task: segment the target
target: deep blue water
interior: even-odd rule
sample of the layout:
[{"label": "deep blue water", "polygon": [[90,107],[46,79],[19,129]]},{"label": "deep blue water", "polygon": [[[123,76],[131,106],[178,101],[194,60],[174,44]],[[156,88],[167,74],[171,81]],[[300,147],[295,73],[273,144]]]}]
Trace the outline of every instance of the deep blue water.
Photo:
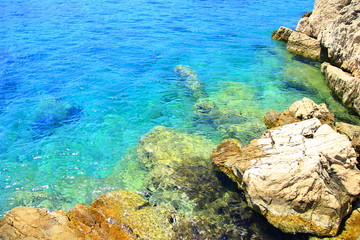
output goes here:
[{"label": "deep blue water", "polygon": [[282,25],[294,28],[301,15],[312,10],[313,0],[280,1],[274,0],[161,0],[42,0],[2,0],[0,4],[0,215],[18,204],[37,205],[31,199],[63,200],[57,207],[68,208],[79,202],[89,202],[100,193],[125,186],[126,182],[106,180],[116,165],[120,170],[123,164],[129,164],[126,154],[142,136],[155,126],[162,125],[188,132],[202,134],[216,143],[234,133],[244,144],[254,137],[231,132],[226,122],[214,127],[202,121],[197,121],[193,111],[194,103],[201,100],[194,99],[172,69],[179,64],[187,65],[194,69],[203,83],[207,100],[214,101],[231,111],[237,110],[244,115],[243,121],[250,126],[256,125],[260,132],[264,127],[260,120],[269,108],[283,111],[293,102],[307,96],[319,103],[324,102],[343,119],[348,118],[346,111],[331,97],[320,73],[318,63],[305,63],[284,50],[284,44],[270,39],[272,31]]}]

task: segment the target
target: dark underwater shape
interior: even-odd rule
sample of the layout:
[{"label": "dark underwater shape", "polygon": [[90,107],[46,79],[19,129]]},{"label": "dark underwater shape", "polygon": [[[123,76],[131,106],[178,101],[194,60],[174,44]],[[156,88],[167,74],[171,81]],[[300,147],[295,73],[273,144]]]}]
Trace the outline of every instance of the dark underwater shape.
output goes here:
[{"label": "dark underwater shape", "polygon": [[82,112],[82,108],[72,106],[74,107],[65,108],[63,109],[55,108],[48,112],[39,115],[34,121],[31,128],[35,134],[34,138],[36,139],[47,136],[51,135],[55,130],[55,129],[64,125],[72,123],[79,120]]}]

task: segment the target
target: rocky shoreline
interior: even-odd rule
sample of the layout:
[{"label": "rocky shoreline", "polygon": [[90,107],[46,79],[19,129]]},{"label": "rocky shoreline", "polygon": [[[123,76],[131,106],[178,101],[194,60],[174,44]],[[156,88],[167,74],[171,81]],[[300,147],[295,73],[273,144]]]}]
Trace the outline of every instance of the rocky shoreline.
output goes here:
[{"label": "rocky shoreline", "polygon": [[[210,101],[195,71],[188,66],[180,65],[175,68],[175,72],[195,99],[194,112],[199,123],[209,125],[225,133],[226,140],[217,146],[203,136],[179,132],[173,129],[161,126],[155,127],[140,139],[136,149],[137,159],[148,172],[142,183],[147,191],[139,192],[120,190],[102,194],[89,205],[79,204],[69,211],[52,211],[30,207],[15,207],[0,221],[0,239],[185,239],[308,239],[360,239],[360,174],[358,161],[360,154],[360,127],[336,121],[334,114],[330,112],[325,104],[318,104],[307,98],[297,101],[281,113],[270,109],[263,120],[268,128],[261,137],[244,146],[241,145],[244,118],[248,117],[229,104]],[[313,12],[304,15],[298,24],[296,31],[283,27],[273,33],[273,39],[286,41],[288,51],[323,62],[321,68],[328,85],[347,107],[351,108],[360,115],[360,19],[360,1],[340,0],[316,0]],[[264,128],[254,127],[245,134],[251,136]]]},{"label": "rocky shoreline", "polygon": [[360,59],[360,1],[338,0],[316,0],[313,11],[304,15],[302,19],[299,21],[295,31],[282,26],[278,30],[273,32],[272,38],[278,40],[286,42],[286,49],[291,52],[309,58],[322,61],[321,70],[325,77],[328,85],[341,100],[344,105],[353,109],[359,116],[360,112]]}]

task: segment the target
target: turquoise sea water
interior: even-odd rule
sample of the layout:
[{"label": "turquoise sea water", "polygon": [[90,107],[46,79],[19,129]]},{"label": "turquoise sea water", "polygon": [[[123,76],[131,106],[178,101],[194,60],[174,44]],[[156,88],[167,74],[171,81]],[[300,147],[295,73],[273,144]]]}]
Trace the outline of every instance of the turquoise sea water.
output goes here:
[{"label": "turquoise sea water", "polygon": [[[142,136],[157,125],[172,127],[181,131],[203,135],[217,143],[227,137],[238,137],[244,145],[253,138],[260,135],[265,126],[261,123],[262,116],[271,108],[282,111],[295,101],[307,96],[319,103],[324,101],[340,120],[358,121],[332,97],[321,76],[318,63],[308,62],[285,51],[283,43],[271,40],[272,31],[282,25],[293,28],[304,13],[311,11],[313,0],[282,1],[266,0],[249,1],[245,0],[165,0],[75,0],[5,0],[0,2],[0,216],[17,205],[35,205],[40,202],[43,207],[68,209],[76,203],[83,202],[89,203],[100,193],[119,188],[138,190],[136,179],[127,180],[128,176],[137,172],[121,172],[127,165],[137,167],[128,154]],[[204,86],[205,96],[199,99],[194,98],[173,71],[178,64],[188,65],[196,71]],[[194,114],[194,104],[202,101],[213,102],[228,112],[229,119],[220,121],[215,127]],[[116,168],[119,181],[109,178]],[[233,116],[240,116],[242,125],[233,122]]]}]

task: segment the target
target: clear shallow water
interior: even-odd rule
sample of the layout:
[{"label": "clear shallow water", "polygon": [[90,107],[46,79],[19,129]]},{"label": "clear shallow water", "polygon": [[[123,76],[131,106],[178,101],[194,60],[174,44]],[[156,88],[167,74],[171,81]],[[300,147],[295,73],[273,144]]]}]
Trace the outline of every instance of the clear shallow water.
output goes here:
[{"label": "clear shallow water", "polygon": [[[282,24],[293,29],[301,16],[312,9],[313,0],[283,1],[248,1],[242,0],[204,1],[159,1],[131,0],[117,1],[93,0],[62,1],[52,0],[40,1],[5,0],[0,3],[0,197],[0,215],[18,204],[37,205],[37,199],[50,208],[68,208],[79,202],[89,202],[100,193],[119,188],[127,188],[137,190],[142,186],[134,175],[141,177],[143,173],[127,152],[133,148],[141,136],[157,125],[173,127],[182,131],[204,135],[217,143],[224,138],[237,136],[244,143],[259,135],[264,127],[261,122],[262,116],[271,108],[282,111],[295,101],[307,96],[319,103],[325,101],[341,120],[356,121],[330,94],[324,83],[317,63],[306,63],[285,51],[282,43],[271,40],[271,32]],[[225,121],[213,126],[196,118],[192,105],[202,101],[212,101],[227,111],[234,111],[229,117],[236,115],[237,110],[243,118],[241,130]],[[173,72],[174,67],[180,64],[189,65],[195,70],[205,87],[206,97],[195,100]],[[120,180],[110,177],[115,168]],[[253,130],[251,135],[245,130],[247,125]],[[56,203],[43,202],[47,198]]]}]

